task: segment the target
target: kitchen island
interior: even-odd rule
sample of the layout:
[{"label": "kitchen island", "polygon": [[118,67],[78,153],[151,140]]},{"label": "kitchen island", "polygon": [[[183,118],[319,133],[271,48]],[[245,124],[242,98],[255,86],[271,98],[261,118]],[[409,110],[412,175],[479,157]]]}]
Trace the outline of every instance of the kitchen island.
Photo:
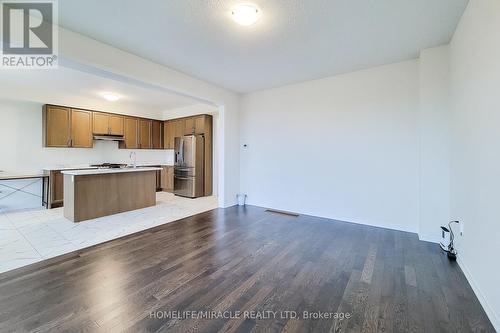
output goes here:
[{"label": "kitchen island", "polygon": [[94,169],[84,170],[74,170],[62,171],[64,178],[64,216],[73,222],[77,222],[137,209],[153,206],[156,204],[156,172],[162,168],[149,168]]}]

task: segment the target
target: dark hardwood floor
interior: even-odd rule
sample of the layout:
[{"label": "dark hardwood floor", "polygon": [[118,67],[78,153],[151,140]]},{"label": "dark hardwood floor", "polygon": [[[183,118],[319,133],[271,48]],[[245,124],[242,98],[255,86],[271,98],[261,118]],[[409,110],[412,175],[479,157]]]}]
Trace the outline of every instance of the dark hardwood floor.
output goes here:
[{"label": "dark hardwood floor", "polygon": [[[263,332],[495,332],[458,265],[449,262],[435,244],[420,242],[415,234],[370,227],[305,216],[293,217],[270,213],[258,207],[234,207],[208,212],[0,275],[0,331],[73,332],[80,331],[97,332],[148,332],[161,331],[184,332],[250,331]],[[302,319],[304,312],[331,315],[330,319]],[[198,311],[198,318],[186,318],[188,311]],[[220,318],[231,315],[234,319]],[[289,318],[296,313],[298,319]]]}]

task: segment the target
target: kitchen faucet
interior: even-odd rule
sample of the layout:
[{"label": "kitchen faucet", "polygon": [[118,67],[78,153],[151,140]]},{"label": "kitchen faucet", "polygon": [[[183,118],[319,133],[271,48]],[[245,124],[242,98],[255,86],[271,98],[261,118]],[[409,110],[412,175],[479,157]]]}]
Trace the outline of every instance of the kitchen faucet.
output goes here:
[{"label": "kitchen faucet", "polygon": [[133,168],[134,168],[138,167],[136,165],[136,154],[135,152],[131,152],[129,156],[129,157],[132,162],[132,164]]}]

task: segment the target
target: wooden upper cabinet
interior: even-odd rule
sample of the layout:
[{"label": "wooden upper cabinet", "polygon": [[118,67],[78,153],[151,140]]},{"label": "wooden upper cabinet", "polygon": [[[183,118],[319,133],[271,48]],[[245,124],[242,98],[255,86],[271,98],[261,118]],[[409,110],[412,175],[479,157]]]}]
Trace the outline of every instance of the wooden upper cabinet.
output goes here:
[{"label": "wooden upper cabinet", "polygon": [[195,125],[194,118],[192,117],[190,118],[185,118],[184,121],[184,126],[185,130],[184,131],[184,135],[188,135],[195,134]]},{"label": "wooden upper cabinet", "polygon": [[174,125],[174,138],[177,137],[181,137],[185,135],[185,119],[177,119],[173,121]]},{"label": "wooden upper cabinet", "polygon": [[90,111],[69,108],[49,105],[44,106],[44,113],[43,117],[44,125],[45,147],[64,147],[87,148],[93,148],[92,125],[92,112]]},{"label": "wooden upper cabinet", "polygon": [[163,149],[163,122],[154,120],[152,122],[152,148],[155,149]]},{"label": "wooden upper cabinet", "polygon": [[93,148],[92,121],[92,112],[90,111],[74,109],[71,109],[71,147],[80,148]]},{"label": "wooden upper cabinet", "polygon": [[204,134],[205,132],[205,125],[207,121],[208,116],[202,115],[203,116],[198,116],[194,118],[194,125],[195,133],[198,134]]},{"label": "wooden upper cabinet", "polygon": [[204,134],[205,132],[205,124],[207,116],[205,115],[199,115],[201,116],[197,116],[186,118],[184,120],[184,135],[199,134]]},{"label": "wooden upper cabinet", "polygon": [[93,132],[94,134],[105,135],[109,134],[109,115],[104,113],[97,112],[93,112]]},{"label": "wooden upper cabinet", "polygon": [[132,149],[136,149],[139,148],[138,145],[138,124],[139,120],[136,118],[129,117],[125,117],[124,122],[124,141],[120,142],[120,148]]},{"label": "wooden upper cabinet", "polygon": [[139,148],[144,149],[151,149],[152,146],[151,139],[152,121],[147,119],[139,119]]},{"label": "wooden upper cabinet", "polygon": [[119,136],[124,135],[124,117],[122,116],[98,112],[93,112],[93,133],[101,135],[117,135]]},{"label": "wooden upper cabinet", "polygon": [[124,135],[124,117],[122,116],[109,114],[109,122],[110,134],[112,135],[116,135],[120,136]]},{"label": "wooden upper cabinet", "polygon": [[209,129],[207,120],[212,116],[204,115],[162,121],[121,115],[52,105],[45,105],[43,111],[43,120],[44,146],[49,147],[64,147],[87,148],[93,148],[93,135],[108,135],[123,136],[125,140],[120,142],[119,147],[127,149],[175,149],[175,137],[194,134],[204,134]]},{"label": "wooden upper cabinet", "polygon": [[173,120],[169,120],[165,122],[164,127],[164,149],[175,149],[175,137],[181,137],[185,135],[185,119],[175,119]]},{"label": "wooden upper cabinet", "polygon": [[44,112],[43,116],[44,128],[43,128],[45,140],[44,141],[46,147],[69,147],[71,138],[71,110],[70,108],[46,105],[43,111]]},{"label": "wooden upper cabinet", "polygon": [[164,121],[164,149],[174,149],[174,136],[175,132],[174,121]]}]

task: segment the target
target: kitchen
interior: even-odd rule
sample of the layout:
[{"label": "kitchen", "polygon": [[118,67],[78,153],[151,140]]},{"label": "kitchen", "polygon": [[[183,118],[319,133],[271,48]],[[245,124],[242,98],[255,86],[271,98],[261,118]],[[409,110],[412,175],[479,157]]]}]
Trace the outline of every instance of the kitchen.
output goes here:
[{"label": "kitchen", "polygon": [[[3,110],[0,135],[2,142],[17,142],[5,145],[0,164],[0,213],[1,244],[9,253],[8,260],[1,262],[0,271],[8,270],[133,233],[218,207],[217,184],[217,163],[213,156],[217,133],[215,128],[218,118],[217,107],[184,96],[147,89],[72,70],[61,70],[53,80],[42,74],[48,84],[42,88],[35,85],[40,73],[26,73],[26,87],[32,84],[34,89],[19,90],[23,95],[14,100],[1,97],[0,105]],[[203,144],[193,151],[196,168],[191,171],[188,145],[179,142],[176,153],[176,137],[196,138]],[[117,91],[121,99],[111,102],[100,91],[90,95],[88,87],[97,84],[104,91]],[[86,190],[79,185],[94,180]],[[79,81],[76,86],[67,82]],[[74,189],[65,189],[70,185],[74,185]]]},{"label": "kitchen", "polygon": [[[132,168],[136,167],[136,149],[170,150],[174,149],[174,166],[164,165],[139,165],[143,167],[155,167],[157,172],[156,179],[156,189],[192,198],[212,195],[212,115],[201,115],[164,121],[140,118],[53,105],[45,105],[43,109],[43,126],[44,146],[52,148],[85,148],[92,149],[95,140],[114,141],[118,142],[118,149],[130,149],[135,150],[130,153]],[[62,169],[55,167],[43,169],[50,173],[48,198],[44,201],[48,202],[48,208],[56,207],[62,205],[64,196],[62,174],[71,170],[71,165]],[[107,168],[115,169],[127,168],[126,164],[103,163],[84,167],[84,169],[95,168],[100,169]],[[201,143],[190,148],[181,138],[197,140]],[[186,173],[186,168],[192,168],[195,173],[190,170]],[[188,158],[188,154],[193,154],[193,158]],[[186,159],[181,158],[186,154]]]}]

